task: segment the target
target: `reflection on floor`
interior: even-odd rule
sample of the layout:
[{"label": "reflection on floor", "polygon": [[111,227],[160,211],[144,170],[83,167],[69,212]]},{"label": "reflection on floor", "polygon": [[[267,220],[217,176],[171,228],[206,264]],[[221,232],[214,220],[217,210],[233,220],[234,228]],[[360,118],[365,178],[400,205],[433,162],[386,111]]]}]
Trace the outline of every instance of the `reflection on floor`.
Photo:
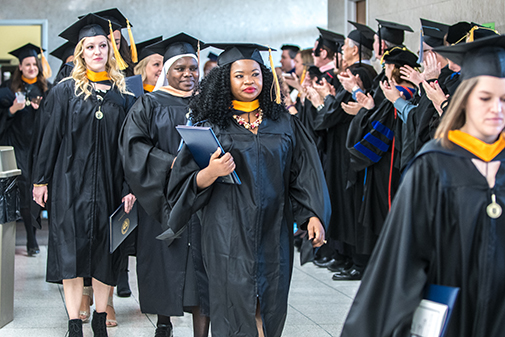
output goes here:
[{"label": "reflection on floor", "polygon": [[[29,336],[48,337],[65,336],[67,329],[67,316],[64,303],[62,286],[45,283],[47,247],[43,246],[47,233],[37,233],[42,252],[36,257],[27,257],[24,242],[24,229],[22,224],[18,226],[17,248],[16,246],[14,321],[0,329],[0,337]],[[312,337],[339,336],[344,321],[355,294],[359,285],[359,281],[331,281],[332,272],[319,268],[310,263],[301,267],[296,253],[294,273],[290,291],[288,315],[283,337]],[[115,295],[114,300],[118,323],[118,327],[108,329],[109,336],[133,337],[154,336],[156,316],[142,314],[139,309],[135,267],[135,258],[130,257],[130,284],[133,295],[129,298],[120,298]],[[188,314],[184,316],[172,318],[175,337],[193,337],[191,318]],[[92,336],[90,324],[84,324],[84,337]]]}]

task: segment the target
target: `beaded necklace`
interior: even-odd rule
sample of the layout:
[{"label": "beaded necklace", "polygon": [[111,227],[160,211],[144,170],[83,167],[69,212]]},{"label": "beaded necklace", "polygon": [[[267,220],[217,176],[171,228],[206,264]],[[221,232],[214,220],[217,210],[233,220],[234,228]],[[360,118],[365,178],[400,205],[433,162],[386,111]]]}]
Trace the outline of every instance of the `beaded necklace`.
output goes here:
[{"label": "beaded necklace", "polygon": [[237,121],[239,125],[243,126],[245,129],[249,130],[249,129],[253,130],[257,128],[262,122],[263,114],[262,109],[258,109],[258,112],[255,113],[256,121],[252,122],[253,123],[248,122],[243,118],[238,115],[233,115],[233,118]]}]

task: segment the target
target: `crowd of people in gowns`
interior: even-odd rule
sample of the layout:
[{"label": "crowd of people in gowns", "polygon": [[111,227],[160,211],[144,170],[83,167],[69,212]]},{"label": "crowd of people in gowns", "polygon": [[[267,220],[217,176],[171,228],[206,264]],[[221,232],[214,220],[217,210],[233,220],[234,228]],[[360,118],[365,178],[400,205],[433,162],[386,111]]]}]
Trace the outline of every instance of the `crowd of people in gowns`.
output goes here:
[{"label": "crowd of people in gowns", "polygon": [[[82,337],[82,324],[90,321],[94,336],[107,336],[107,329],[118,325],[112,300],[115,285],[119,296],[130,296],[127,256],[136,256],[140,311],[157,315],[155,337],[173,336],[171,317],[192,313],[194,336],[281,336],[286,318],[294,252],[307,242],[314,248],[314,265],[331,270],[334,281],[363,280],[341,336],[410,336],[413,317],[427,287],[434,284],[460,289],[445,336],[498,336],[502,328],[500,294],[505,293],[502,256],[505,239],[501,215],[505,137],[505,38],[493,29],[465,20],[452,25],[421,19],[421,50],[413,52],[404,45],[405,34],[414,30],[407,25],[377,19],[377,30],[358,22],[349,22],[354,28],[346,36],[321,28],[313,46],[303,49],[293,44],[283,44],[279,68],[268,68],[262,57],[270,48],[254,43],[207,43],[183,32],[164,39],[161,35],[135,44],[130,22],[117,8],[82,15],[59,35],[68,41],[50,54],[63,61],[53,83],[48,82],[51,73],[41,47],[28,43],[11,52],[20,62],[11,79],[0,86],[0,145],[13,145],[22,175],[18,180],[20,214],[27,232],[27,254],[35,257],[40,251],[35,235],[42,207],[50,214],[46,281],[63,284],[70,337]],[[211,129],[220,144],[203,168],[175,128],[180,125]],[[109,217],[121,204],[126,214],[136,207],[138,226],[115,251],[110,252]],[[218,56],[211,51],[200,75],[201,51],[209,46],[222,51]],[[239,177],[232,183],[222,178],[232,174]],[[127,29],[130,43],[123,37],[122,29]]]}]

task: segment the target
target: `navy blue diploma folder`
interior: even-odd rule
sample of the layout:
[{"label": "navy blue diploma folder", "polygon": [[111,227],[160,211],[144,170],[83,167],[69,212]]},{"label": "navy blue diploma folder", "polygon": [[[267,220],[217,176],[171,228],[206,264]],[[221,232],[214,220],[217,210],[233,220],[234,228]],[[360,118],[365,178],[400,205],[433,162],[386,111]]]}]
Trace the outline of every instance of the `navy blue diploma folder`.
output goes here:
[{"label": "navy blue diploma folder", "polygon": [[115,211],[109,218],[110,230],[110,254],[112,254],[117,248],[126,238],[137,226],[138,224],[137,207],[137,203],[135,202],[131,211],[127,214],[124,210],[124,201]]},{"label": "navy blue diploma folder", "polygon": [[[215,135],[211,127],[201,127],[182,125],[180,125],[175,127],[186,144],[198,166],[202,169],[208,166],[211,157],[218,147],[220,148],[223,155],[225,152]],[[236,184],[241,184],[241,181],[234,170],[229,176],[219,177],[216,181],[223,183]]]}]

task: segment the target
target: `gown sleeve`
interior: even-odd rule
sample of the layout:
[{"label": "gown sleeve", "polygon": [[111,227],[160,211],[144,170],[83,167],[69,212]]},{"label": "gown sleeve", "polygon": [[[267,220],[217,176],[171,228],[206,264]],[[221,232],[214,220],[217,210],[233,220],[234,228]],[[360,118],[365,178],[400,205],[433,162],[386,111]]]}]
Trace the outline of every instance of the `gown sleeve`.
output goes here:
[{"label": "gown sleeve", "polygon": [[171,210],[168,225],[168,230],[163,233],[164,239],[169,241],[177,237],[183,231],[185,226],[191,218],[191,216],[208,203],[212,193],[214,184],[204,189],[199,191],[196,180],[197,175],[200,169],[186,145],[184,145],[179,153],[176,160],[168,183],[167,194],[168,202],[172,209]]},{"label": "gown sleeve", "polygon": [[301,226],[306,225],[310,217],[317,216],[324,226],[328,225],[331,213],[331,209],[329,195],[326,182],[317,149],[306,130],[297,118],[292,118],[294,125],[296,143],[294,147],[293,162],[291,167],[289,187],[290,196],[293,209],[294,220]]},{"label": "gown sleeve", "polygon": [[63,136],[65,133],[65,129],[67,117],[68,103],[70,99],[69,92],[65,90],[66,85],[62,85],[54,87],[50,90],[43,107],[43,114],[49,119],[44,125],[44,130],[41,134],[39,147],[36,152],[36,159],[34,159],[33,172],[33,177],[32,179],[34,184],[48,184],[51,180]]},{"label": "gown sleeve", "polygon": [[437,203],[438,179],[432,164],[426,161],[421,156],[407,171],[385,223],[383,230],[375,248],[359,289],[349,313],[343,328],[342,337],[359,336],[410,336],[410,328],[414,312],[422,299],[423,291],[427,281],[431,254],[434,250],[432,230],[434,215]]},{"label": "gown sleeve", "polygon": [[127,183],[142,206],[148,214],[161,223],[166,223],[169,210],[165,195],[165,190],[172,163],[175,156],[156,147],[153,140],[152,131],[150,127],[154,108],[148,97],[144,95],[133,105],[128,114],[122,127],[119,138],[119,148],[125,176]]}]

